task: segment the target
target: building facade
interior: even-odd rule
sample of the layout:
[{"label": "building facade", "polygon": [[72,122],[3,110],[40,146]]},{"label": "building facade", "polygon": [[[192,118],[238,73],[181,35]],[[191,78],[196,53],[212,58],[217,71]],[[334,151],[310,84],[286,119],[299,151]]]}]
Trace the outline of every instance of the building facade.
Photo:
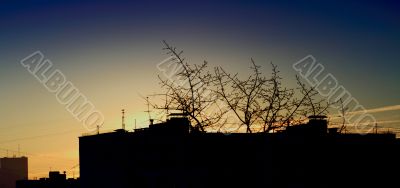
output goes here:
[{"label": "building facade", "polygon": [[16,186],[16,181],[19,180],[24,180],[28,179],[28,158],[26,157],[14,157],[10,158],[6,157],[4,158],[0,158],[0,188],[15,188]]},{"label": "building facade", "polygon": [[307,124],[291,127],[281,133],[259,133],[249,134],[241,133],[231,134],[190,132],[188,120],[184,118],[172,118],[164,123],[151,125],[146,129],[142,129],[131,132],[120,130],[115,132],[79,137],[81,186],[85,188],[115,188],[138,187],[142,188],[153,187],[173,188],[236,187],[317,187],[329,188],[346,187],[391,187],[396,181],[397,175],[391,171],[399,168],[398,156],[399,143],[394,134],[339,134],[333,130],[329,130],[325,119],[320,117],[313,117]]}]

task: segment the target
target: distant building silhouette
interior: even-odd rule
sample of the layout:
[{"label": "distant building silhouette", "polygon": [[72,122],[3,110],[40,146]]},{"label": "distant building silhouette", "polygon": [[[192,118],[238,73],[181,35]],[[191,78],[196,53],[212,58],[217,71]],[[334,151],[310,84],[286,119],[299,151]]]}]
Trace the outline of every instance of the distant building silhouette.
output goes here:
[{"label": "distant building silhouette", "polygon": [[187,118],[172,117],[166,123],[152,124],[147,129],[138,129],[133,132],[128,132],[121,129],[114,132],[79,137],[81,183],[83,188],[94,188],[159,187],[166,188],[245,187],[319,187],[323,188],[352,187],[396,187],[397,174],[391,172],[399,170],[399,143],[394,134],[339,134],[336,129],[328,129],[327,122],[323,116],[313,116],[307,124],[288,127],[286,131],[275,133],[256,133],[252,134],[240,133],[231,134],[191,132]]},{"label": "distant building silhouette", "polygon": [[7,158],[0,158],[0,188],[15,188],[15,182],[18,180],[24,180],[28,179],[28,158],[26,157],[14,157],[10,158],[6,157]]},{"label": "distant building silhouette", "polygon": [[53,171],[49,172],[49,178],[41,178],[37,180],[20,180],[16,182],[16,188],[78,188],[80,187],[79,183],[79,179],[67,179],[66,176],[65,171],[62,175],[60,172],[56,171]]}]

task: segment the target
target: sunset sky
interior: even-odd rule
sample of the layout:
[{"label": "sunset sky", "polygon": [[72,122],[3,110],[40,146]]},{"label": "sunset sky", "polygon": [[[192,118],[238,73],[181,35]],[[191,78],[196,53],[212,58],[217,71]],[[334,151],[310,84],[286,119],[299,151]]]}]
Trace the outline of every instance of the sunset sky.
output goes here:
[{"label": "sunset sky", "polygon": [[147,109],[142,96],[158,93],[160,89],[157,78],[159,71],[156,65],[168,57],[163,50],[162,39],[183,50],[186,58],[192,63],[200,63],[205,59],[213,66],[221,66],[232,72],[247,73],[242,71],[249,67],[251,57],[261,66],[265,74],[269,74],[269,63],[273,62],[278,66],[288,85],[294,84],[295,71],[291,65],[308,55],[312,55],[366,108],[386,127],[400,127],[400,75],[400,3],[396,1],[307,1],[201,1],[195,2],[175,1],[19,1],[10,0],[0,2],[0,129],[0,156],[15,155],[19,144],[23,154],[29,157],[30,178],[45,176],[51,170],[67,171],[69,177],[78,172],[78,168],[71,169],[78,164],[78,137],[87,131],[45,87],[20,64],[21,60],[36,51],[40,51],[104,114],[105,120],[102,130],[112,130],[121,127],[121,109],[126,109],[127,128],[132,130],[135,118],[139,127],[147,127]]}]

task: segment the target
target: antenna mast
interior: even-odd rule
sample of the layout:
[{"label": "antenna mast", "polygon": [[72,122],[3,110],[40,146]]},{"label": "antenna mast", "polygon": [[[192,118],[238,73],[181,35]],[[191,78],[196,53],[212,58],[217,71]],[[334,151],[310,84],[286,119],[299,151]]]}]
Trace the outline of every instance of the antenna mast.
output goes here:
[{"label": "antenna mast", "polygon": [[126,110],[122,109],[122,129],[125,130],[125,111]]},{"label": "antenna mast", "polygon": [[151,117],[150,111],[151,113],[150,108],[149,97],[146,97],[146,99],[147,111],[144,111],[148,113],[150,124],[154,123],[153,122],[153,119]]}]

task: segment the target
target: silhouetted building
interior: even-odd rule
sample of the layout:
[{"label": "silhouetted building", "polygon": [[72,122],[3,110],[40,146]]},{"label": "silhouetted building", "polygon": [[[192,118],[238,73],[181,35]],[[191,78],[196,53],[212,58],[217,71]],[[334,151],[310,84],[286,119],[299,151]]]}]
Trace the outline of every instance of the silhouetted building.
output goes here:
[{"label": "silhouetted building", "polygon": [[327,122],[324,117],[310,117],[309,123],[303,125],[288,127],[286,131],[278,133],[257,133],[253,134],[239,133],[231,134],[190,132],[188,119],[182,118],[171,118],[166,123],[152,124],[148,128],[128,132],[124,130],[118,130],[114,132],[80,137],[79,141],[80,153],[80,178],[83,188],[116,188],[137,187],[141,188],[154,187],[172,188],[179,187],[183,188],[202,187],[308,187],[334,188],[341,187],[392,187],[396,185],[397,173],[391,173],[399,168],[398,156],[399,144],[394,134],[339,134],[333,129],[328,129]]},{"label": "silhouetted building", "polygon": [[49,178],[41,178],[37,180],[20,180],[16,182],[16,188],[78,188],[80,187],[79,183],[79,179],[73,179],[71,178],[67,179],[65,172],[62,175],[60,172],[56,171],[52,171],[50,172],[49,173]]},{"label": "silhouetted building", "polygon": [[28,177],[28,158],[26,157],[15,157],[11,158],[5,157],[7,158],[0,158],[0,188],[15,188],[15,182],[18,180],[26,180]]}]

